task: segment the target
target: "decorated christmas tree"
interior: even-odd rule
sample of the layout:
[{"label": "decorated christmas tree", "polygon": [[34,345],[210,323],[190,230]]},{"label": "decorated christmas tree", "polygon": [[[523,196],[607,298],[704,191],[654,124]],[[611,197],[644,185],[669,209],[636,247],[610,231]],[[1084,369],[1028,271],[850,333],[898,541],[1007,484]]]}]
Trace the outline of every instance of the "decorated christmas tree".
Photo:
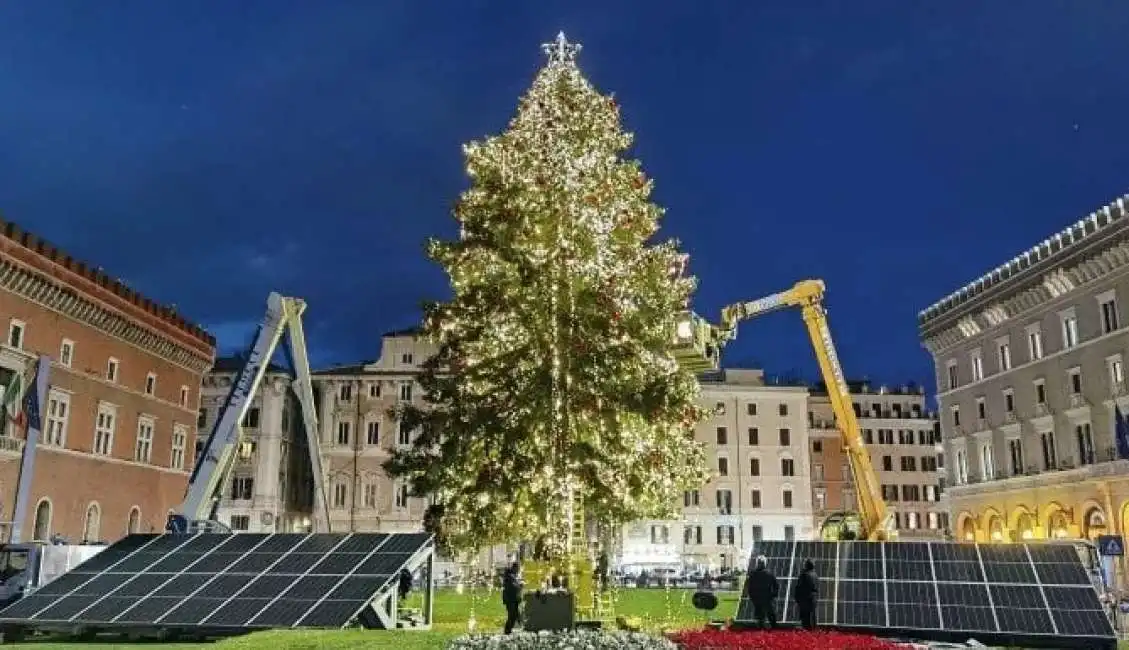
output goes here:
[{"label": "decorated christmas tree", "polygon": [[652,242],[663,210],[649,201],[652,187],[637,161],[622,159],[633,138],[622,130],[615,100],[596,91],[576,66],[579,47],[562,36],[543,47],[549,57],[504,133],[463,147],[472,184],[453,211],[461,229],[458,241],[429,241],[428,255],[448,272],[454,295],[450,301],[426,306],[424,331],[440,346],[420,377],[426,404],[401,408],[396,417],[417,434],[410,448],[397,451],[386,467],[391,474],[409,480],[414,495],[432,498],[427,523],[449,550],[468,551],[499,543],[538,540],[552,557],[564,554],[572,513],[585,512],[606,523],[672,516],[685,490],[697,489],[707,478],[702,448],[693,438],[692,426],[702,418],[695,376],[677,366],[672,351],[677,314],[686,309],[696,281],[684,273],[686,260],[674,241]]}]

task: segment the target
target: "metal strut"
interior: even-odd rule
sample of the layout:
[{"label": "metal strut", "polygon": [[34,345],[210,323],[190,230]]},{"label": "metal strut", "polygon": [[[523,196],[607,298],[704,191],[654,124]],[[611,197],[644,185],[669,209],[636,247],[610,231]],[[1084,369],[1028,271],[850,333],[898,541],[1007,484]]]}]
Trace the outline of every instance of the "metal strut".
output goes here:
[{"label": "metal strut", "polygon": [[233,467],[237,449],[242,437],[242,422],[285,330],[288,334],[287,346],[294,375],[292,386],[300,403],[314,481],[315,529],[324,528],[324,532],[329,532],[330,522],[323,461],[320,453],[319,434],[309,364],[301,318],[307,306],[304,301],[272,292],[268,298],[267,311],[204,447],[197,459],[189,481],[184,502],[178,513],[169,516],[167,531],[177,533],[218,531],[231,532],[215,518],[222,490]]}]

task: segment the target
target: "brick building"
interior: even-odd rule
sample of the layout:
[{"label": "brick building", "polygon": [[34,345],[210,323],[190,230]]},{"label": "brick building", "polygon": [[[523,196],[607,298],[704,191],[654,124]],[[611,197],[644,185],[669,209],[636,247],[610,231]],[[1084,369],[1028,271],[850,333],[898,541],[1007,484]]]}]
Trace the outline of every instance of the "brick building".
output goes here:
[{"label": "brick building", "polygon": [[[201,379],[214,359],[214,338],[176,313],[174,309],[156,304],[98,270],[74,259],[13,224],[0,222],[0,382],[8,387],[15,372],[28,378],[39,353],[52,357],[49,398],[41,407],[43,426],[23,537],[41,539],[57,533],[71,540],[114,540],[129,531],[161,530],[169,511],[182,501],[191,464]],[[11,525],[24,438],[23,426],[6,418],[0,444],[0,519]]]}]

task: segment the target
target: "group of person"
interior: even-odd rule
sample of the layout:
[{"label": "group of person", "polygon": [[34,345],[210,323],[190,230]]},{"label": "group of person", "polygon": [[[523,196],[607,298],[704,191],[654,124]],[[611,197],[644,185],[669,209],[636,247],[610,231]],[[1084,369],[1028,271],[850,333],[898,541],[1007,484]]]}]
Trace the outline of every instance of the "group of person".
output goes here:
[{"label": "group of person", "polygon": [[[758,556],[754,563],[754,569],[745,582],[744,594],[753,606],[753,618],[759,627],[770,629],[777,625],[775,608],[780,589],[778,578],[769,570],[766,556]],[[804,563],[793,590],[793,596],[801,626],[806,629],[814,629],[816,625],[815,611],[818,598],[818,578],[813,560],[807,559]],[[521,619],[521,607],[524,583],[519,562],[514,562],[503,572],[501,596],[507,615],[504,632],[509,635]],[[599,586],[604,587],[606,581]]]},{"label": "group of person", "polygon": [[[779,594],[779,582],[776,576],[769,570],[765,556],[758,556],[754,563],[754,569],[745,582],[745,595],[753,607],[753,618],[759,627],[771,629],[776,626],[776,600]],[[806,629],[814,629],[816,625],[815,611],[818,598],[818,577],[815,572],[814,562],[808,558],[804,563],[793,590],[793,596],[801,626]]]}]

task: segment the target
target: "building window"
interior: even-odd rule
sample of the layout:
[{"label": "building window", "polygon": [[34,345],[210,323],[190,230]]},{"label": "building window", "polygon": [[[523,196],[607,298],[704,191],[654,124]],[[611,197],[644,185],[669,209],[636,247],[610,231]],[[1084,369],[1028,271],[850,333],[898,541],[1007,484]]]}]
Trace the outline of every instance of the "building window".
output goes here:
[{"label": "building window", "polygon": [[205,428],[207,420],[207,409],[202,407],[198,409],[197,421],[196,422],[197,429],[201,429]]},{"label": "building window", "polygon": [[144,390],[145,394],[150,396],[154,395],[157,378],[156,373],[148,373],[146,377]]},{"label": "building window", "polygon": [[812,480],[819,481],[825,481],[825,476],[824,465],[820,463],[812,464]]},{"label": "building window", "polygon": [[239,501],[246,501],[253,499],[254,489],[254,480],[250,477],[237,477],[232,479],[232,486],[231,499]]},{"label": "building window", "polygon": [[337,437],[336,441],[338,445],[346,446],[350,444],[351,434],[351,423],[343,421],[338,423],[337,433]]},{"label": "building window", "polygon": [[60,348],[59,360],[60,364],[66,367],[71,367],[74,359],[75,343],[69,339],[63,339]]},{"label": "building window", "polygon": [[717,427],[716,432],[716,440],[718,445],[727,445],[728,443],[727,428],[723,426],[721,427]]},{"label": "building window", "polygon": [[1005,413],[1013,415],[1015,406],[1014,403],[1014,392],[1011,388],[1003,390],[1003,396]]},{"label": "building window", "polygon": [[1033,382],[1035,393],[1035,401],[1037,405],[1046,405],[1046,389],[1044,380],[1040,380]]},{"label": "building window", "polygon": [[248,531],[250,527],[250,515],[231,515],[229,521],[229,527],[234,531]]},{"label": "building window", "polygon": [[795,537],[795,531],[794,526],[790,525],[786,525],[784,528],[784,537],[785,541],[793,541]]},{"label": "building window", "polygon": [[748,444],[751,446],[759,446],[759,429],[756,427],[750,427],[748,430]]},{"label": "building window", "polygon": [[367,422],[366,439],[366,445],[379,445],[380,440],[379,431],[379,422],[373,421]]},{"label": "building window", "polygon": [[961,426],[959,406],[955,405],[951,407],[951,415],[952,423],[954,427],[959,427]]},{"label": "building window", "polygon": [[352,399],[352,384],[346,383],[340,385],[338,389],[338,400],[342,402],[350,402]]},{"label": "building window", "polygon": [[816,440],[812,442],[812,452],[817,454],[822,453],[822,440]]},{"label": "building window", "polygon": [[83,543],[97,542],[101,541],[100,534],[100,525],[101,513],[100,508],[97,503],[90,503],[86,511],[83,530]]},{"label": "building window", "polygon": [[819,488],[813,491],[813,508],[818,511],[822,511],[826,509],[826,490],[823,488]]},{"label": "building window", "polygon": [[1084,423],[1075,426],[1076,439],[1080,465],[1089,465],[1094,464],[1095,460],[1094,448],[1091,427],[1090,423]]},{"label": "building window", "polygon": [[412,384],[408,383],[400,384],[400,401],[412,401]]},{"label": "building window", "polygon": [[787,416],[789,412],[788,405],[785,403],[781,403],[778,408],[779,416]]},{"label": "building window", "polygon": [[1109,379],[1111,388],[1119,393],[1124,386],[1124,369],[1122,359],[1120,355],[1115,355],[1106,359],[1107,372]]},{"label": "building window", "polygon": [[395,508],[404,509],[408,507],[409,499],[409,490],[407,484],[400,484],[396,490],[395,503]]},{"label": "building window", "polygon": [[372,509],[377,507],[377,484],[371,482],[367,482],[363,485],[362,500],[363,507]]},{"label": "building window", "polygon": [[978,397],[975,402],[976,408],[976,414],[978,422],[982,424],[986,419],[986,399],[983,397]]},{"label": "building window", "polygon": [[1080,368],[1073,368],[1068,371],[1068,384],[1071,395],[1080,395],[1082,392],[1082,387],[1081,372]]},{"label": "building window", "polygon": [[652,525],[650,528],[650,538],[651,544],[669,544],[669,527],[664,525]]},{"label": "building window", "polygon": [[752,508],[762,508],[762,500],[761,491],[758,489],[753,489],[751,492],[751,499],[750,503]]},{"label": "building window", "polygon": [[970,359],[972,374],[972,381],[978,381],[982,380],[984,376],[983,371],[983,362],[980,350],[977,350],[970,353]]},{"label": "building window", "polygon": [[1027,336],[1029,359],[1033,361],[1043,358],[1044,352],[1041,329],[1037,323],[1028,328],[1026,332]]},{"label": "building window", "polygon": [[1110,291],[1098,297],[1101,314],[1101,330],[1103,334],[1108,334],[1118,329],[1119,323],[1116,300],[1114,291]]},{"label": "building window", "polygon": [[720,489],[715,492],[716,505],[720,514],[725,515],[732,514],[733,505],[732,492],[727,489]]},{"label": "building window", "polygon": [[893,471],[892,457],[888,455],[882,455],[882,465],[883,471]]},{"label": "building window", "polygon": [[240,461],[249,461],[254,456],[256,449],[256,441],[252,440],[243,440],[239,442],[237,455]]},{"label": "building window", "polygon": [[260,420],[261,412],[259,407],[251,407],[246,412],[243,419],[242,426],[246,428],[254,429],[260,427]]},{"label": "building window", "polygon": [[407,365],[411,365],[413,362],[413,353],[403,353],[401,359],[403,364]]},{"label": "building window", "polygon": [[1041,433],[1040,439],[1042,450],[1044,470],[1054,470],[1057,466],[1057,456],[1055,440],[1053,431]]},{"label": "building window", "polygon": [[790,477],[795,475],[794,466],[794,460],[790,458],[782,458],[781,461],[781,466],[782,476]]},{"label": "building window", "polygon": [[127,534],[137,534],[140,532],[141,518],[141,511],[139,507],[133,506],[129,512],[127,522]]},{"label": "building window", "polygon": [[702,545],[702,530],[701,526],[687,526],[684,530],[684,543],[688,545],[695,544]]},{"label": "building window", "polygon": [[782,492],[782,504],[783,508],[789,509],[793,507],[793,494],[792,490],[788,489],[784,489]]},{"label": "building window", "polygon": [[397,435],[397,444],[403,446],[411,445],[411,431],[406,427],[402,421],[398,421],[397,426],[398,426]]},{"label": "building window", "polygon": [[333,490],[333,507],[338,508],[343,508],[347,505],[348,491],[348,485],[342,481],[334,483]]},{"label": "building window", "polygon": [[1023,473],[1024,465],[1022,443],[1019,438],[1012,438],[1007,441],[1009,458],[1009,468],[1012,476],[1018,476]]},{"label": "building window", "polygon": [[[49,395],[46,423],[43,444],[58,447],[64,447],[66,442],[66,434],[69,417],[69,395],[53,390]],[[30,390],[35,390],[35,386],[31,385]]]},{"label": "building window", "polygon": [[154,429],[154,422],[151,418],[141,417],[138,422],[135,447],[135,455],[134,460],[143,463],[149,463],[151,459]]},{"label": "building window", "polygon": [[950,390],[958,387],[958,368],[956,360],[949,360],[947,363],[947,373],[948,387]]},{"label": "building window", "polygon": [[967,483],[968,477],[967,454],[964,449],[958,449],[955,453],[955,460],[954,477],[956,484],[961,485]]},{"label": "building window", "polygon": [[112,357],[107,360],[106,380],[116,383],[118,380],[120,363],[118,359]]},{"label": "building window", "polygon": [[993,450],[991,442],[986,442],[981,445],[980,450],[981,470],[982,476],[984,480],[992,480],[994,477],[994,465]]},{"label": "building window", "polygon": [[183,469],[185,464],[185,454],[187,445],[188,431],[184,425],[176,424],[173,428],[170,463],[170,467],[174,469]]},{"label": "building window", "polygon": [[1000,371],[1006,371],[1011,369],[1012,365],[1010,349],[1010,343],[1008,339],[1003,339],[997,342],[998,360]]},{"label": "building window", "polygon": [[749,403],[746,405],[747,415],[752,416],[757,416],[757,407],[756,403]]},{"label": "building window", "polygon": [[718,456],[717,461],[718,473],[720,477],[728,477],[728,458],[722,456]]},{"label": "building window", "polygon": [[734,544],[735,538],[735,534],[734,527],[730,525],[720,525],[716,527],[716,540],[718,545],[730,546]]},{"label": "building window", "polygon": [[8,341],[8,345],[14,348],[21,349],[24,341],[24,337],[26,326],[25,322],[15,319],[10,320]]},{"label": "building window", "polygon": [[380,382],[374,382],[369,385],[369,398],[377,398],[381,396],[381,386]]},{"label": "building window", "polygon": [[112,406],[105,404],[100,404],[97,411],[95,433],[92,453],[100,455],[111,455],[113,446],[113,441],[116,425],[116,409]]},{"label": "building window", "polygon": [[719,401],[715,403],[714,414],[717,415],[725,415],[726,411],[726,405],[724,401]]},{"label": "building window", "polygon": [[1063,343],[1063,349],[1069,349],[1074,347],[1079,343],[1078,322],[1077,317],[1072,309],[1060,314]]},{"label": "building window", "polygon": [[700,493],[698,490],[684,491],[684,507],[698,507],[700,504]]},{"label": "building window", "polygon": [[185,385],[180,386],[179,401],[179,405],[182,407],[186,407],[188,404],[190,392],[189,387]]},{"label": "building window", "polygon": [[782,446],[790,446],[790,429],[786,428],[781,428],[779,431],[779,444]]},{"label": "building window", "polygon": [[760,459],[755,457],[750,459],[750,476],[760,476]]}]

